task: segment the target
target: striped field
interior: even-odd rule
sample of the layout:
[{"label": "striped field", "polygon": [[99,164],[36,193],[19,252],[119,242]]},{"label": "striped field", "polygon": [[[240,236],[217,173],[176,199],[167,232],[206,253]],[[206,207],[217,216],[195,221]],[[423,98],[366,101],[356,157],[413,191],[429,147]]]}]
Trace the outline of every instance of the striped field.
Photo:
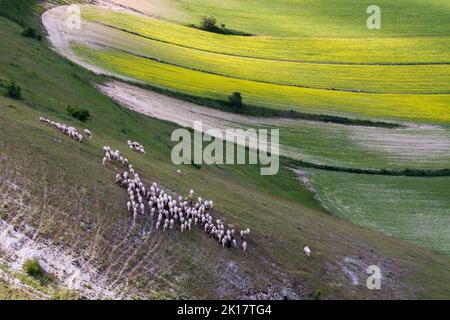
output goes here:
[{"label": "striped field", "polygon": [[380,230],[387,234],[401,238],[450,256],[450,197],[447,196],[450,189],[450,177],[432,178],[393,177],[330,172],[318,170],[308,170],[307,175],[314,187],[318,198],[327,210],[339,217],[369,228]]}]

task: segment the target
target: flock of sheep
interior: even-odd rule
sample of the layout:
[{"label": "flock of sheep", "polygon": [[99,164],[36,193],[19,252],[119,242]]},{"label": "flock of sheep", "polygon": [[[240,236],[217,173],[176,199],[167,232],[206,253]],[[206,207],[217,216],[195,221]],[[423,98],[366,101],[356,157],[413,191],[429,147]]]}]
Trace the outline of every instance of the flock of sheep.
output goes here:
[{"label": "flock of sheep", "polygon": [[[42,122],[49,124],[53,127],[59,130],[63,133],[67,135],[71,138],[81,143],[83,140],[83,135],[78,132],[76,128],[67,125],[63,123],[56,122],[46,118],[42,117],[38,119]],[[86,129],[84,129],[84,133],[91,138],[92,138],[92,134],[90,130]]]},{"label": "flock of sheep", "polygon": [[[103,147],[104,154],[102,166],[114,159],[128,169],[122,173],[116,175],[116,183],[127,189],[129,200],[127,203],[127,210],[133,213],[135,219],[138,214],[142,215],[149,213],[151,217],[157,216],[155,226],[157,230],[161,228],[165,231],[173,229],[175,224],[179,224],[182,232],[191,230],[192,224],[200,226],[210,237],[215,239],[224,247],[232,247],[237,248],[240,246],[245,252],[247,248],[247,243],[245,240],[250,233],[250,228],[240,230],[239,234],[241,241],[239,246],[235,229],[229,224],[227,228],[221,219],[214,219],[211,213],[213,206],[213,201],[204,200],[200,197],[194,199],[194,191],[191,189],[188,196],[184,198],[180,196],[176,199],[172,196],[167,194],[157,183],[153,183],[148,190],[134,169],[127,159],[123,157],[117,149],[113,151],[108,145]],[[83,135],[78,132],[76,128],[67,125],[63,123],[56,122],[40,116],[39,120],[52,126],[76,141],[81,143],[83,140]],[[127,141],[129,147],[137,152],[145,154],[145,150],[143,146],[137,142],[133,142]],[[303,250],[304,254],[309,257],[311,253],[310,247],[306,246]],[[92,132],[84,128],[83,133],[87,136],[92,139]],[[181,174],[180,170],[176,171]]]},{"label": "flock of sheep", "polygon": [[[132,213],[135,217],[139,214],[143,215],[148,214],[155,220],[155,227],[157,230],[161,228],[164,232],[173,229],[176,224],[179,225],[181,232],[190,231],[193,225],[198,225],[212,238],[216,239],[223,247],[232,247],[237,248],[241,247],[244,251],[248,248],[245,240],[250,233],[250,229],[241,230],[238,235],[231,225],[226,226],[222,220],[214,218],[211,212],[213,207],[213,201],[204,200],[200,197],[194,199],[194,190],[190,190],[189,195],[184,198],[180,196],[174,197],[168,194],[155,182],[147,189],[137,173],[127,159],[122,156],[118,150],[113,150],[108,146],[104,146],[103,166],[104,165],[114,159],[123,165],[128,169],[123,172],[116,175],[116,183],[122,187],[127,189],[128,195],[127,210]],[[238,236],[240,237],[242,243],[238,244]]]},{"label": "flock of sheep", "polygon": [[145,154],[145,150],[143,146],[140,143],[136,142],[132,142],[129,140],[128,139],[127,143],[130,149],[132,149],[137,152]]}]

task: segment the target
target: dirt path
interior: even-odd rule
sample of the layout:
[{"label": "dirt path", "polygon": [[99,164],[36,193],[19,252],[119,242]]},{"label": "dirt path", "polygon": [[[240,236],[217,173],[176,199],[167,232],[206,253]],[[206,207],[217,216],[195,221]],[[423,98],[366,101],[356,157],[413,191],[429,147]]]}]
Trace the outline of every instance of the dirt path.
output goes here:
[{"label": "dirt path", "polygon": [[[130,109],[155,118],[172,122],[177,124],[183,127],[195,129],[202,132],[215,129],[218,132],[208,132],[213,136],[225,139],[226,129],[237,129],[260,128],[266,126],[282,126],[282,124],[294,120],[252,117],[230,113],[201,106],[131,85],[118,81],[111,81],[103,85],[99,85],[98,89],[106,95],[111,97],[120,104]],[[292,158],[300,159],[301,150],[275,144],[273,145],[282,150],[278,151],[280,155]],[[227,139],[228,141],[235,140],[239,145],[239,138],[245,138],[245,134],[236,134],[235,138]],[[202,121],[202,128],[196,127],[194,122],[198,122]]]},{"label": "dirt path", "polygon": [[71,15],[71,11],[69,10],[69,6],[60,6],[43,12],[42,19],[42,23],[45,28],[47,37],[52,49],[62,56],[83,67],[97,74],[113,75],[126,80],[132,80],[125,77],[121,77],[115,74],[91,64],[87,63],[82,60],[71,50],[70,45],[73,42],[85,45],[92,45],[91,41],[86,40],[89,39],[95,40],[97,33],[102,31],[100,30],[87,27],[87,22],[81,20],[81,30],[71,29],[68,25],[68,20]]}]

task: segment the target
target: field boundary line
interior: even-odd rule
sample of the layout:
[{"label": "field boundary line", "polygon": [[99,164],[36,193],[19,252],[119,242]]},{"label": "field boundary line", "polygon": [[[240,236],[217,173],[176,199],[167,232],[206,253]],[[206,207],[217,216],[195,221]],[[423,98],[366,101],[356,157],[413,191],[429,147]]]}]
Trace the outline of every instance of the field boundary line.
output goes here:
[{"label": "field boundary line", "polygon": [[319,87],[297,84],[287,84],[283,83],[252,79],[241,77],[232,76],[220,73],[213,72],[195,68],[188,67],[149,56],[134,53],[125,49],[121,49],[111,46],[97,42],[92,41],[88,41],[88,43],[91,43],[97,46],[102,47],[120,52],[144,59],[159,63],[177,67],[183,69],[212,75],[219,76],[226,78],[249,81],[257,83],[268,84],[280,86],[300,88],[317,90],[330,91],[353,93],[369,94],[396,95],[450,95],[450,90],[445,92],[395,92],[377,91],[373,91],[354,89],[342,89],[326,87]]},{"label": "field boundary line", "polygon": [[130,34],[154,41],[189,49],[228,56],[248,58],[259,60],[277,61],[284,62],[290,62],[302,64],[334,65],[361,66],[417,66],[421,65],[425,66],[430,65],[450,65],[450,61],[436,62],[424,62],[392,63],[381,62],[375,63],[366,63],[338,62],[307,60],[283,59],[278,59],[263,57],[259,57],[247,55],[243,55],[230,53],[225,53],[217,51],[205,49],[201,49],[194,47],[152,37],[141,34],[137,32],[132,31],[94,20],[87,20],[90,22],[97,24]]}]

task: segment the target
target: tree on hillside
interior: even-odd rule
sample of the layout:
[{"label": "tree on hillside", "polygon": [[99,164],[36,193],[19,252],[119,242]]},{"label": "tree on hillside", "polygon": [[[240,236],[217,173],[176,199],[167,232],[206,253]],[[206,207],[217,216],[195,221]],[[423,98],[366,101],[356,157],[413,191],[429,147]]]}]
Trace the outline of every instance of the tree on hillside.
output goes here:
[{"label": "tree on hillside", "polygon": [[33,28],[29,27],[25,29],[24,30],[22,33],[23,36],[26,37],[36,39],[40,41],[42,40],[42,36]]},{"label": "tree on hillside", "polygon": [[233,92],[232,95],[229,96],[229,101],[230,105],[235,112],[241,112],[243,108],[242,96],[240,92]]},{"label": "tree on hillside", "polygon": [[87,121],[90,117],[90,111],[84,108],[81,108],[69,106],[67,108],[67,113],[71,116],[83,122]]},{"label": "tree on hillside", "polygon": [[217,29],[217,20],[216,18],[211,16],[209,17],[206,16],[202,18],[201,21],[200,25],[202,29],[211,31]]}]

